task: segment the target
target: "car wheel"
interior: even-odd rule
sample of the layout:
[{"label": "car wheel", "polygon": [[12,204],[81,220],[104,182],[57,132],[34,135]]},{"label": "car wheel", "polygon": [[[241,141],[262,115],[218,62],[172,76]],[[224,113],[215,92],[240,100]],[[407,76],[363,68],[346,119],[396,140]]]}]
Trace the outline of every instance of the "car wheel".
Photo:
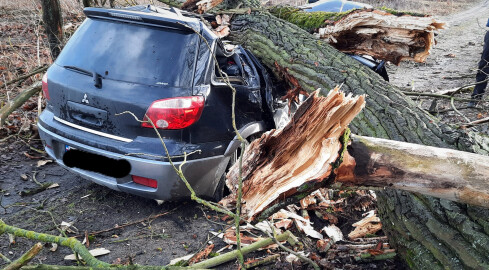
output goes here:
[{"label": "car wheel", "polygon": [[[213,198],[212,196],[213,201],[217,202],[219,201],[226,196],[230,194],[230,192],[226,185],[225,181],[226,179],[226,175],[231,167],[237,162],[241,153],[241,147],[238,147],[235,152],[231,155],[230,159],[225,171],[221,177],[214,193]],[[261,132],[259,133],[253,134],[246,138],[247,142],[249,142],[261,137],[262,133]]]},{"label": "car wheel", "polygon": [[241,149],[239,147],[231,156],[225,171],[221,177],[214,193],[212,200],[216,202],[220,201],[222,198],[230,194],[230,192],[226,185],[225,180],[226,182],[226,176],[229,170],[238,160],[240,153]]}]

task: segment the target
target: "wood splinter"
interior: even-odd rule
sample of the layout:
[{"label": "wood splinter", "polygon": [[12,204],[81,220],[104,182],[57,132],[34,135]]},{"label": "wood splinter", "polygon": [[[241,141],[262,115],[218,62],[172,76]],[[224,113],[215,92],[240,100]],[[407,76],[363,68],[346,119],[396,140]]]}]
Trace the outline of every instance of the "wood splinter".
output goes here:
[{"label": "wood splinter", "polygon": [[[489,207],[489,157],[466,152],[388,140],[352,135],[348,146],[343,144],[341,139],[347,137],[344,133],[352,119],[361,111],[365,104],[364,96],[346,96],[336,88],[325,97],[319,97],[317,92],[306,100],[294,117],[283,129],[273,130],[262,135],[262,137],[252,142],[244,154],[242,170],[243,184],[243,202],[242,211],[248,221],[260,220],[269,216],[287,204],[296,202],[321,187],[361,186],[374,187],[389,187],[475,205]],[[228,174],[226,183],[232,193],[227,200],[235,197],[238,174],[238,166],[234,165]]]}]

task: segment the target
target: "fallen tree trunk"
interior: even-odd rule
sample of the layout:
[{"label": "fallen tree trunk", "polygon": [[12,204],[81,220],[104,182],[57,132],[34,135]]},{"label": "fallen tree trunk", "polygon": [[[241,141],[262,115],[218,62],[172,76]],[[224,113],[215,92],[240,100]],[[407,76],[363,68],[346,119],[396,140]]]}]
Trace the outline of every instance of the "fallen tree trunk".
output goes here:
[{"label": "fallen tree trunk", "polygon": [[[358,95],[368,94],[366,107],[351,123],[351,129],[355,134],[446,148],[457,149],[487,155],[489,148],[488,138],[466,130],[458,130],[440,122],[420,108],[397,88],[385,82],[376,74],[298,27],[266,13],[251,13],[253,14],[235,16],[231,26],[231,38],[251,50],[267,66],[276,72],[275,62],[288,71],[306,91],[311,92],[320,87],[320,93],[324,95],[337,84],[343,82],[342,90]],[[402,191],[388,190],[377,193],[379,204],[379,213],[390,241],[410,267],[414,269],[427,268],[433,269],[473,267],[483,267],[488,260],[489,240],[489,210],[477,207],[414,194]]]}]

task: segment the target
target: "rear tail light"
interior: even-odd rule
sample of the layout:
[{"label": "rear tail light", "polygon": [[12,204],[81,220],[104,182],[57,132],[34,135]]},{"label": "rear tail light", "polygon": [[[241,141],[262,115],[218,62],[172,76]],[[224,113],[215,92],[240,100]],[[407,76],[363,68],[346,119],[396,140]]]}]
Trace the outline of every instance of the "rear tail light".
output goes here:
[{"label": "rear tail light", "polygon": [[182,97],[165,99],[154,101],[148,109],[141,125],[144,127],[152,128],[153,127],[148,120],[148,117],[158,129],[181,129],[189,126],[198,121],[202,113],[204,106],[204,96],[192,96],[190,97]]},{"label": "rear tail light", "polygon": [[157,181],[153,179],[143,177],[134,175],[132,175],[132,178],[133,182],[141,185],[153,188],[157,188]]},{"label": "rear tail light", "polygon": [[46,72],[43,76],[42,81],[42,89],[44,96],[47,100],[50,100],[49,92],[48,87],[48,79],[47,74]]}]

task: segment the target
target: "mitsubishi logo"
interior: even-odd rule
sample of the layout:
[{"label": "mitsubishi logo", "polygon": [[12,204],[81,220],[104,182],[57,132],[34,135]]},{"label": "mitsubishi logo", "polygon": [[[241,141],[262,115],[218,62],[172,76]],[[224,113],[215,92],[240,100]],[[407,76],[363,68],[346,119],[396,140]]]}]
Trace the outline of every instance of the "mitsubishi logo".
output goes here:
[{"label": "mitsubishi logo", "polygon": [[81,101],[82,103],[89,104],[89,102],[87,98],[87,94],[85,92],[83,99]]}]

